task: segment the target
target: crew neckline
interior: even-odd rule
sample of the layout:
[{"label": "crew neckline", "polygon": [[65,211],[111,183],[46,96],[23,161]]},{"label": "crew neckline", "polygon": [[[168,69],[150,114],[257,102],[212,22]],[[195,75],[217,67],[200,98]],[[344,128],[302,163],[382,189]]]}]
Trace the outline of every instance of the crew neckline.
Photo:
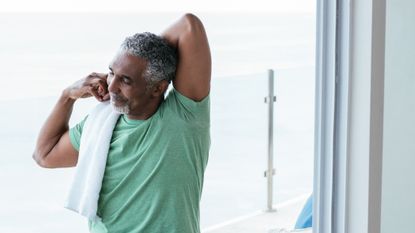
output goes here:
[{"label": "crew neckline", "polygon": [[130,125],[139,125],[149,120],[150,118],[151,120],[151,117],[145,120],[133,119],[129,119],[127,115],[123,114],[122,113],[121,117],[123,121]]}]

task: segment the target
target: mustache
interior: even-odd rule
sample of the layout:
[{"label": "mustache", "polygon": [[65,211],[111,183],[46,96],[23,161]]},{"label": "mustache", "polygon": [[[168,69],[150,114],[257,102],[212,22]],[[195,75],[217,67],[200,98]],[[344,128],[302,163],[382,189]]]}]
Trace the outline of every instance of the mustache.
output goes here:
[{"label": "mustache", "polygon": [[120,95],[114,93],[110,93],[110,99],[113,101],[119,101],[124,102],[128,100]]}]

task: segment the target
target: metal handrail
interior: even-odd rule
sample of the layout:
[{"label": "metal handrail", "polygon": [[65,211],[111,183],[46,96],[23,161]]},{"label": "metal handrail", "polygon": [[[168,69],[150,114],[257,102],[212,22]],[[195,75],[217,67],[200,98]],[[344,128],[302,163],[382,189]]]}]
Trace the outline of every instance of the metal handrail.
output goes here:
[{"label": "metal handrail", "polygon": [[274,72],[271,68],[268,71],[268,95],[265,99],[265,103],[268,103],[268,164],[267,169],[264,174],[267,179],[267,207],[266,212],[274,212],[277,210],[273,206],[273,177],[275,173],[275,170],[273,166],[273,162],[274,146],[273,142],[274,134],[274,102],[276,102],[276,97],[274,94]]}]

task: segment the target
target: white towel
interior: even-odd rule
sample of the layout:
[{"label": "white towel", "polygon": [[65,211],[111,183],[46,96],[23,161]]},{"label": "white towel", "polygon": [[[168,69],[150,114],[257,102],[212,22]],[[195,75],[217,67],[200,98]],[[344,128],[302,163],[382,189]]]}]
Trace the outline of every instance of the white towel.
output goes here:
[{"label": "white towel", "polygon": [[99,195],[101,188],[109,148],[113,130],[120,114],[114,111],[109,101],[99,104],[91,111],[84,125],[81,138],[78,161],[73,181],[64,207],[79,213],[92,221],[95,221],[100,219],[97,215],[97,210]]}]

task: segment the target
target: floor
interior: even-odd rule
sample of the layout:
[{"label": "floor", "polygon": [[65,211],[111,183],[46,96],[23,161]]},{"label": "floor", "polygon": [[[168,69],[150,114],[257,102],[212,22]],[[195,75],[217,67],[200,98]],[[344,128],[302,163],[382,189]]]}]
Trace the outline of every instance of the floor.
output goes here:
[{"label": "floor", "polygon": [[275,233],[279,232],[277,229],[285,228],[288,232],[295,232],[312,233],[311,229],[304,230],[300,231],[291,231],[295,223],[296,219],[300,212],[305,202],[309,195],[303,195],[283,203],[279,204],[273,207],[277,210],[272,212],[264,211],[258,211],[249,215],[239,217],[220,224],[203,229],[201,233],[271,233]]}]

